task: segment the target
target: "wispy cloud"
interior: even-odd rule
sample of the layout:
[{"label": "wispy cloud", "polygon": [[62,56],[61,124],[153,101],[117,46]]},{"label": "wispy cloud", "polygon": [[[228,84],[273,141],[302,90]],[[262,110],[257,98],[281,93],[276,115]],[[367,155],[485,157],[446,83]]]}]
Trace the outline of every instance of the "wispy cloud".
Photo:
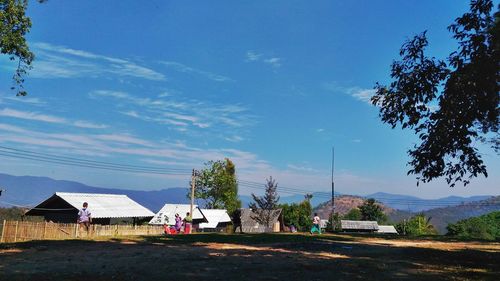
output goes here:
[{"label": "wispy cloud", "polygon": [[265,58],[264,63],[269,64],[273,67],[276,68],[280,67],[281,65],[281,59],[277,57],[271,57],[273,58],[266,59]]},{"label": "wispy cloud", "polygon": [[103,129],[109,126],[102,124],[96,124],[91,122],[80,120],[72,121],[61,117],[50,115],[43,114],[35,112],[23,111],[16,110],[8,108],[3,108],[5,109],[0,110],[0,116],[4,116],[6,117],[36,121],[50,123],[63,124],[82,128],[97,129]]},{"label": "wispy cloud", "polygon": [[234,81],[230,78],[225,76],[202,70],[191,67],[177,62],[169,61],[161,61],[160,63],[176,71],[185,73],[198,75],[206,78],[213,81],[219,82],[223,82]]},{"label": "wispy cloud", "polygon": [[29,97],[21,96],[8,96],[4,97],[0,97],[0,104],[2,101],[6,101],[10,103],[22,103],[37,106],[45,106],[47,103],[44,101],[38,98]]},{"label": "wispy cloud", "polygon": [[129,60],[100,55],[85,51],[73,49],[63,46],[59,46],[46,43],[34,43],[33,48],[37,54],[37,60],[34,62],[32,71],[30,71],[30,76],[37,78],[70,78],[83,77],[96,78],[105,75],[114,75],[120,77],[131,77],[157,81],[166,80],[164,75],[150,68],[138,64]]},{"label": "wispy cloud", "polygon": [[218,104],[211,102],[205,102],[191,99],[187,100],[179,100],[169,96],[165,97],[145,98],[138,97],[124,92],[120,92],[105,90],[99,90],[89,93],[89,97],[97,99],[108,98],[119,100],[120,107],[116,109],[124,115],[146,121],[168,126],[172,129],[177,131],[186,132],[192,129],[204,130],[213,129],[220,136],[226,138],[231,138],[228,136],[224,136],[219,132],[231,128],[230,132],[234,135],[235,129],[242,128],[253,125],[255,118],[249,114],[247,108],[237,104]]},{"label": "wispy cloud", "polygon": [[324,84],[324,88],[328,90],[333,92],[337,92],[349,95],[354,98],[358,100],[366,103],[371,105],[371,98],[376,94],[376,90],[374,89],[370,89],[358,87],[344,87],[339,85],[335,82],[330,82],[332,83],[326,83]]},{"label": "wispy cloud", "polygon": [[246,56],[246,61],[256,61],[260,60],[260,59],[263,55],[264,54],[257,53],[253,51],[247,51]]},{"label": "wispy cloud", "polygon": [[246,52],[245,62],[261,62],[265,64],[271,65],[274,68],[280,68],[282,59],[278,57],[267,57],[263,54],[250,50]]}]

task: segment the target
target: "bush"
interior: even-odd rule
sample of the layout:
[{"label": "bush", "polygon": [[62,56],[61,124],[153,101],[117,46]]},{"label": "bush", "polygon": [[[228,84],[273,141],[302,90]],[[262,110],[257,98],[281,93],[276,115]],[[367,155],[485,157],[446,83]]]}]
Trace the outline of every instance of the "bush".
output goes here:
[{"label": "bush", "polygon": [[500,240],[500,211],[496,211],[488,214],[477,217],[474,217],[462,220],[455,223],[452,223],[447,226],[447,235],[451,236],[455,236],[460,238],[471,239],[496,240]]}]

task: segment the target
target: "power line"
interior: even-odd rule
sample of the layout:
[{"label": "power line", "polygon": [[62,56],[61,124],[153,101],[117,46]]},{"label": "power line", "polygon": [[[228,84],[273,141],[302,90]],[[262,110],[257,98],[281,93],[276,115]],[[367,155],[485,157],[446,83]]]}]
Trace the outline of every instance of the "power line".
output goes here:
[{"label": "power line", "polygon": [[0,147],[0,155],[6,157],[30,160],[42,162],[69,166],[73,166],[106,170],[129,172],[153,174],[172,175],[190,175],[190,170],[174,169],[166,169],[154,167],[140,166],[128,165],[106,162],[58,156],[27,151],[22,151],[1,146]]}]

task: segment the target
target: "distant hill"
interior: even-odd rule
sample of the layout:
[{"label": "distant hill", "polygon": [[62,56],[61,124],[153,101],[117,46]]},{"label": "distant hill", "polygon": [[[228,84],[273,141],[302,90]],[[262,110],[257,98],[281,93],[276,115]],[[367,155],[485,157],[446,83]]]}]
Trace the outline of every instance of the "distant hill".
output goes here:
[{"label": "distant hill", "polygon": [[[356,208],[363,204],[365,198],[360,196],[346,195],[343,195],[335,197],[335,212],[340,215],[344,215],[348,213],[351,209]],[[332,211],[332,207],[331,200],[323,203],[314,208],[313,211],[317,213],[322,218],[329,218]],[[389,214],[397,211],[390,207],[383,204],[378,204],[383,208],[384,213]]]},{"label": "distant hill", "polygon": [[6,190],[0,198],[0,206],[6,207],[13,206],[9,204],[24,205],[36,205],[56,192],[71,192],[94,193],[106,193],[125,194],[142,205],[154,212],[158,211],[165,203],[190,203],[186,195],[188,191],[187,188],[172,188],[153,191],[143,191],[123,189],[119,189],[95,187],[72,181],[56,180],[46,177],[22,176],[13,176],[4,174],[0,174],[0,187]]},{"label": "distant hill", "polygon": [[426,216],[431,217],[431,222],[436,228],[440,234],[446,234],[446,226],[450,223],[454,223],[460,220],[481,215],[500,210],[500,196],[496,196],[488,199],[476,202],[471,202],[459,205],[442,208],[437,208],[426,211],[424,213]]},{"label": "distant hill", "polygon": [[467,197],[452,196],[436,199],[423,199],[418,197],[405,195],[393,194],[385,193],[381,192],[377,192],[363,197],[368,198],[373,198],[382,203],[394,209],[404,210],[410,212],[419,212],[439,207],[444,207],[457,205],[459,204],[483,200],[493,197],[488,195],[484,195]]}]

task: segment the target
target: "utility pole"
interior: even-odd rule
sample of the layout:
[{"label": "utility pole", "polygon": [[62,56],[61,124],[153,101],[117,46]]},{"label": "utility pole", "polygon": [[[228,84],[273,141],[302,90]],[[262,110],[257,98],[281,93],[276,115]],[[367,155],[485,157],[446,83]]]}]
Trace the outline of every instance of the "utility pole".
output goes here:
[{"label": "utility pole", "polygon": [[191,187],[191,196],[190,213],[191,217],[193,217],[193,212],[194,198],[194,194],[196,182],[196,173],[195,169],[192,170]]},{"label": "utility pole", "polygon": [[333,177],[334,171],[334,148],[332,145],[332,163],[331,180],[332,198],[332,215],[334,215],[335,211],[335,201],[334,203],[335,196],[334,191],[335,193],[334,182],[334,175]]}]

